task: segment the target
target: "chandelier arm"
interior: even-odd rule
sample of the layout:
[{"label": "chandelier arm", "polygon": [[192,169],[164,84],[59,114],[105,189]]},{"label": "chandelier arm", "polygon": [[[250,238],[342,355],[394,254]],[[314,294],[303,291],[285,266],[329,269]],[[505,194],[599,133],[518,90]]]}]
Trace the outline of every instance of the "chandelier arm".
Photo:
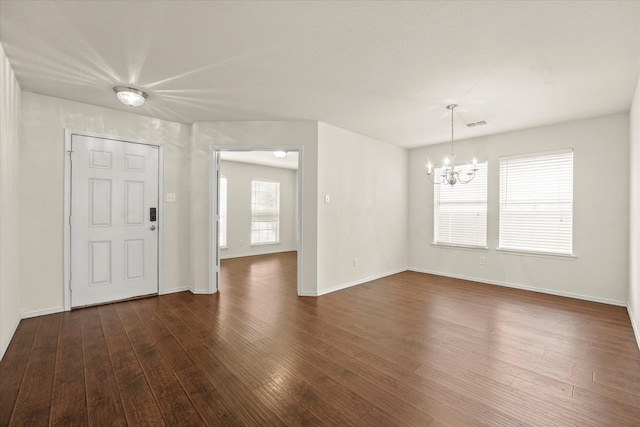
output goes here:
[{"label": "chandelier arm", "polygon": [[471,170],[471,172],[468,172],[465,174],[469,177],[467,178],[469,179],[465,180],[460,176],[458,176],[458,182],[460,182],[462,184],[466,184],[473,180],[476,174],[476,170]]},{"label": "chandelier arm", "polygon": [[[439,185],[443,183],[444,181],[444,179],[439,181],[433,179],[431,173],[427,173],[427,175],[429,179],[432,184]],[[443,178],[445,177],[443,176],[442,176]]]}]

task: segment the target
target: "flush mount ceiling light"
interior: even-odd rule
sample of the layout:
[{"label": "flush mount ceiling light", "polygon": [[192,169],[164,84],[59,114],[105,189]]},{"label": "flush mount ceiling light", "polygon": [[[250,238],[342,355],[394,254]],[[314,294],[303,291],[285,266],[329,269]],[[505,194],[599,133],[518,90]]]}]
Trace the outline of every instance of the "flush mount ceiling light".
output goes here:
[{"label": "flush mount ceiling light", "polygon": [[273,152],[274,156],[278,158],[282,158],[286,156],[287,152],[285,151],[278,150]]},{"label": "flush mount ceiling light", "polygon": [[443,164],[439,169],[438,167],[437,177],[433,177],[432,175],[434,171],[431,163],[427,163],[427,174],[430,181],[434,184],[446,184],[453,187],[456,183],[466,184],[472,180],[478,170],[476,159],[473,159],[473,165],[467,168],[468,169],[460,168],[456,169],[455,164],[454,141],[454,109],[459,106],[456,104],[452,104],[445,107],[451,111],[451,150],[449,155],[444,159]]},{"label": "flush mount ceiling light", "polygon": [[145,101],[149,94],[134,88],[122,86],[117,86],[113,88],[120,102],[128,106],[134,107],[141,106]]}]

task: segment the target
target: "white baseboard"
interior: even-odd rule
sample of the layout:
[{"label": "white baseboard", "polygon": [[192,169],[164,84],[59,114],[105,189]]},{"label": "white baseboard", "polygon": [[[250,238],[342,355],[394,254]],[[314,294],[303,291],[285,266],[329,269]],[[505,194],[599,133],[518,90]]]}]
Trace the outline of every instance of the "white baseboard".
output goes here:
[{"label": "white baseboard", "polygon": [[640,324],[638,324],[635,317],[630,305],[627,305],[627,309],[630,319],[635,338],[639,349],[640,351]]},{"label": "white baseboard", "polygon": [[191,289],[187,286],[182,286],[184,287],[180,287],[162,290],[164,291],[159,295],[163,295],[181,292],[185,291],[189,291]]},{"label": "white baseboard", "polygon": [[0,359],[1,361],[18,327],[21,320],[21,318],[17,317],[8,335],[4,341],[3,341],[1,346],[0,349]]},{"label": "white baseboard", "polygon": [[407,270],[416,272],[441,276],[482,283],[530,291],[547,294],[583,300],[617,306],[626,307],[628,303],[621,301],[613,300],[579,294],[570,293],[551,289],[540,288],[524,285],[510,283],[477,278],[440,272],[410,267]]},{"label": "white baseboard", "polygon": [[47,309],[34,311],[26,312],[21,315],[21,319],[25,319],[57,313],[64,312],[64,307],[60,306],[61,307],[55,307]]},{"label": "white baseboard", "polygon": [[[406,268],[402,268],[387,272],[365,278],[331,287],[331,288],[319,291],[313,295],[314,296],[320,296],[355,286],[375,280],[395,274],[403,272],[407,270]],[[306,294],[302,296],[312,296]]]},{"label": "white baseboard", "polygon": [[215,292],[211,293],[206,289],[189,289],[191,288],[187,289],[193,294],[198,295],[210,295],[216,293],[218,292]]},{"label": "white baseboard", "polygon": [[318,295],[318,293],[316,292],[304,291],[300,291],[302,292],[298,293],[298,296],[307,297],[317,297]]},{"label": "white baseboard", "polygon": [[296,252],[297,250],[296,248],[287,249],[269,250],[255,252],[226,255],[223,256],[223,252],[221,251],[220,259],[228,259],[244,257],[273,254],[288,252]]}]

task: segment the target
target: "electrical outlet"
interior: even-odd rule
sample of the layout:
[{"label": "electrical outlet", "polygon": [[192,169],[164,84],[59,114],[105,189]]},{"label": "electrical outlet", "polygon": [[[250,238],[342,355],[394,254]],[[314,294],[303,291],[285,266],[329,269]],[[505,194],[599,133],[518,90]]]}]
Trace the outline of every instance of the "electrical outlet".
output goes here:
[{"label": "electrical outlet", "polygon": [[358,267],[358,260],[357,258],[353,258],[353,267]]},{"label": "electrical outlet", "polygon": [[485,264],[486,266],[486,261],[485,257],[480,257],[480,265],[484,266]]},{"label": "electrical outlet", "polygon": [[176,201],[176,194],[174,193],[166,193],[166,202],[171,203],[175,203]]}]

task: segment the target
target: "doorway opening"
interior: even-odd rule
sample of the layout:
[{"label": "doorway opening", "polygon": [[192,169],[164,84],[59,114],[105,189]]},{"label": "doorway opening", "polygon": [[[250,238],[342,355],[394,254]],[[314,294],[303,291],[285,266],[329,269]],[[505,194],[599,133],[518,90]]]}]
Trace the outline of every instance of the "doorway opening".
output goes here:
[{"label": "doorway opening", "polygon": [[[212,146],[211,150],[210,203],[210,224],[209,243],[210,247],[209,292],[214,293],[220,289],[221,277],[221,260],[290,252],[296,251],[297,267],[297,294],[301,295],[302,283],[302,147],[226,147]],[[227,261],[226,265],[233,266],[233,262]]]}]

